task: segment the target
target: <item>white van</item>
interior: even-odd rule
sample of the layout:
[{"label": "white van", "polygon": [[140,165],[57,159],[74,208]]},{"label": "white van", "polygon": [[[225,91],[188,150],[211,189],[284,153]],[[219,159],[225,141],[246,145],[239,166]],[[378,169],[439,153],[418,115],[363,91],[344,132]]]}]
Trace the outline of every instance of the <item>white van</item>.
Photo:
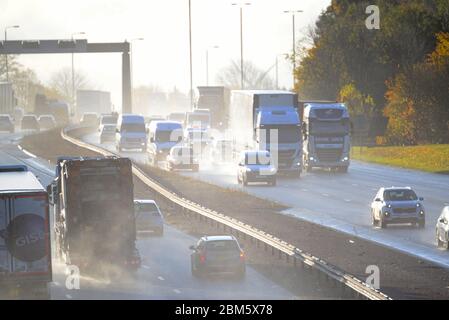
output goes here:
[{"label": "white van", "polygon": [[120,152],[125,149],[138,149],[145,153],[147,146],[147,132],[145,124],[145,118],[141,115],[128,114],[124,114],[119,116],[117,123],[116,136],[116,149]]}]

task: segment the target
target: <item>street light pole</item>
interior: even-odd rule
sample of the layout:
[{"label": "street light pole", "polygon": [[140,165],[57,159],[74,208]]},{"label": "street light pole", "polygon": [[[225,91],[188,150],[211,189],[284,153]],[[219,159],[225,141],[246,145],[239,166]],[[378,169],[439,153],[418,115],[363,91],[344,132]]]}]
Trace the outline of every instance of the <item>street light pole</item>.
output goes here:
[{"label": "street light pole", "polygon": [[192,52],[192,33],[191,4],[191,0],[188,1],[189,9],[189,54],[190,62],[189,60],[190,68],[190,89],[189,93],[191,108],[193,109],[194,106],[193,101],[193,71]]},{"label": "street light pole", "polygon": [[[74,108],[75,102],[75,76],[74,57],[74,53],[72,50],[71,61],[71,67],[72,85],[72,105],[72,109]],[[71,39],[73,43],[75,41],[74,38],[75,35],[85,35],[85,32],[77,32],[71,34]],[[73,112],[73,110],[71,111]]]},{"label": "street light pole", "polygon": [[[8,54],[5,54],[6,73],[6,81],[9,82],[9,73],[8,58]],[[9,26],[5,27],[4,32],[5,45],[6,45],[7,39],[7,30],[10,29],[14,28],[18,28],[21,26],[17,25],[13,25],[15,26]]]},{"label": "street light pole", "polygon": [[287,10],[283,12],[286,13],[291,13],[292,15],[292,33],[293,47],[292,45],[293,51],[293,60],[292,58],[293,66],[293,73],[292,71],[293,77],[293,87],[294,89],[296,80],[295,82],[296,59],[296,34],[295,17],[296,13],[301,13],[304,11],[302,10]]},{"label": "street light pole", "polygon": [[209,49],[217,49],[220,47],[218,46],[213,46],[206,49],[206,85],[209,86]]},{"label": "street light pole", "polygon": [[232,3],[233,6],[239,5],[240,7],[240,58],[241,84],[241,88],[243,91],[244,87],[244,68],[243,49],[243,6],[248,6],[252,4],[250,3],[239,3],[241,4],[236,3]]}]

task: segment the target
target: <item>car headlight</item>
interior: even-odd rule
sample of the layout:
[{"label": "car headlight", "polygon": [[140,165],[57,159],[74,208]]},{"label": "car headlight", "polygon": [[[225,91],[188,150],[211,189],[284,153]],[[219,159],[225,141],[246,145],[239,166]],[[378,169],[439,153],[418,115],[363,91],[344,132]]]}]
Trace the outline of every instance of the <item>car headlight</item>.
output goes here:
[{"label": "car headlight", "polygon": [[272,167],[271,166],[269,170],[271,173],[275,173],[277,171],[276,168]]},{"label": "car headlight", "polygon": [[387,205],[388,208],[392,208],[392,205],[390,204]]},{"label": "car headlight", "polygon": [[388,217],[390,214],[387,210],[385,213],[384,211],[384,215]]},{"label": "car headlight", "polygon": [[164,152],[162,150],[158,150],[158,153],[161,154]]},{"label": "car headlight", "polygon": [[422,209],[420,212],[420,215],[424,215],[425,213]]},{"label": "car headlight", "polygon": [[301,166],[301,164],[302,163],[298,162],[297,161],[296,166]]},{"label": "car headlight", "polygon": [[248,166],[245,170],[247,171],[245,172],[251,172],[252,171],[250,167],[249,169]]},{"label": "car headlight", "polygon": [[422,204],[418,203],[417,202],[416,207],[420,208],[418,207],[421,207],[421,205]]},{"label": "car headlight", "polygon": [[314,157],[310,157],[309,159],[310,161],[314,161],[316,159]]},{"label": "car headlight", "polygon": [[345,157],[341,160],[344,162],[349,161],[349,158],[347,157]]}]

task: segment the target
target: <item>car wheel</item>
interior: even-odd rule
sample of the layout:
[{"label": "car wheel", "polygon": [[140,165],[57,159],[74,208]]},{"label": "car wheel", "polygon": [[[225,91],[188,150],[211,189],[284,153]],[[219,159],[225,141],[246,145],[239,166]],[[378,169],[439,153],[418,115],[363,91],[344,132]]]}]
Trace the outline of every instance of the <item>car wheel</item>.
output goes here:
[{"label": "car wheel", "polygon": [[196,267],[192,256],[191,261],[191,270],[192,276],[196,277],[197,279],[200,275],[200,272],[199,271]]},{"label": "car wheel", "polygon": [[387,222],[382,219],[380,221],[380,226],[382,229],[386,229],[387,227]]},{"label": "car wheel", "polygon": [[271,187],[272,186],[276,186],[277,182],[277,180],[276,179],[272,179],[270,182]]},{"label": "car wheel", "polygon": [[372,209],[371,213],[372,219],[372,226],[374,227],[378,226],[378,223],[375,217],[374,211]]},{"label": "car wheel", "polygon": [[338,172],[343,173],[347,173],[348,171],[348,167],[346,166],[342,167],[339,167],[337,170]]},{"label": "car wheel", "polygon": [[435,235],[437,248],[441,248],[442,246],[442,241],[440,241],[439,234],[438,229],[436,232],[436,237]]},{"label": "car wheel", "polygon": [[243,180],[243,184],[244,186],[248,186],[248,181],[246,176],[243,176],[242,178]]}]

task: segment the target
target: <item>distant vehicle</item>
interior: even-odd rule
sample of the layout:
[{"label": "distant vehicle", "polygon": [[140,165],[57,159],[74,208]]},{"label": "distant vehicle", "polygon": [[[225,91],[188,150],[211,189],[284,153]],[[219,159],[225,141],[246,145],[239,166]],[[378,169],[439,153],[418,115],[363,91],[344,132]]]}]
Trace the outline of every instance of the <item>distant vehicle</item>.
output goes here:
[{"label": "distant vehicle", "polygon": [[53,211],[56,242],[57,246],[56,253],[65,264],[78,266],[81,270],[94,271],[100,271],[103,266],[112,266],[130,272],[136,272],[141,262],[139,253],[136,247],[136,226],[134,210],[132,165],[130,159],[113,157],[84,158],[80,157],[62,157],[57,160],[56,173],[56,178],[50,186],[50,204]]},{"label": "distant vehicle", "polygon": [[9,114],[0,114],[0,131],[6,131],[12,133],[16,132],[15,131],[15,127],[14,122],[12,118]]},{"label": "distant vehicle", "polygon": [[81,119],[80,121],[80,125],[88,127],[97,127],[99,124],[99,118],[97,113],[91,112],[87,112],[83,114]]},{"label": "distant vehicle", "polygon": [[41,130],[49,130],[55,128],[57,124],[56,123],[55,117],[52,115],[41,115],[38,120],[39,124]]},{"label": "distant vehicle", "polygon": [[103,124],[101,127],[100,137],[99,138],[100,144],[102,144],[105,142],[115,142],[116,136],[116,125],[114,124]]},{"label": "distant vehicle", "polygon": [[191,145],[194,149],[195,154],[199,156],[203,154],[206,150],[206,148],[210,143],[211,141],[208,130],[204,128],[187,128],[184,132],[184,140],[187,144]]},{"label": "distant vehicle", "polygon": [[232,273],[236,275],[240,278],[244,278],[246,269],[245,255],[235,236],[205,236],[199,240],[196,246],[190,246],[189,248],[194,251],[191,255],[191,271],[193,276],[197,277],[207,273],[220,272]]},{"label": "distant vehicle", "polygon": [[298,100],[298,95],[292,92],[276,90],[235,90],[231,92],[231,102],[228,115],[229,121],[228,131],[233,134],[229,138],[235,141],[235,147],[237,152],[248,150],[266,150],[270,152],[277,163],[275,164],[279,173],[288,175],[292,177],[300,177],[302,169],[302,139],[300,111]]},{"label": "distant vehicle", "polygon": [[438,247],[442,247],[446,249],[447,250],[449,250],[449,206],[446,206],[439,217],[436,226],[436,242]]},{"label": "distant vehicle", "polygon": [[145,117],[145,123],[148,128],[151,123],[151,122],[158,121],[163,121],[167,120],[166,117],[165,117],[161,115],[151,115],[153,116]]},{"label": "distant vehicle", "polygon": [[117,123],[116,145],[116,149],[119,153],[125,149],[137,149],[142,151],[140,152],[146,152],[147,148],[147,130],[145,126],[145,120],[142,115],[128,114],[123,114],[119,116]]},{"label": "distant vehicle", "polygon": [[[0,297],[8,299],[14,298],[31,299],[48,299],[50,295],[48,284],[52,281],[52,268],[49,226],[50,219],[48,205],[48,196],[47,191],[32,172],[28,171],[27,167],[22,165],[0,166],[0,288]],[[16,296],[9,296],[12,292]]]},{"label": "distant vehicle", "polygon": [[21,122],[21,129],[25,131],[25,130],[34,131],[40,132],[40,128],[37,116],[36,115],[32,115],[29,114],[25,115],[24,115]]},{"label": "distant vehicle", "polygon": [[329,168],[346,173],[350,164],[350,133],[351,129],[349,113],[345,105],[341,103],[304,103],[304,115],[302,131],[304,140],[303,149],[303,160],[305,171],[310,172],[314,167]]},{"label": "distant vehicle", "polygon": [[403,223],[410,223],[413,225],[417,225],[421,228],[425,228],[425,210],[422,202],[424,199],[418,197],[414,191],[409,187],[392,187],[388,188],[380,188],[371,204],[371,208],[372,222],[373,226],[379,226],[382,228],[386,228],[388,224]]},{"label": "distant vehicle", "polygon": [[11,82],[0,82],[0,113],[3,114],[12,114],[15,106],[17,105],[17,98]]},{"label": "distant vehicle", "polygon": [[77,90],[76,95],[76,118],[79,119],[82,114],[89,112],[94,112],[98,114],[109,114],[112,112],[111,93],[106,91],[90,90]]},{"label": "distant vehicle", "polygon": [[212,146],[210,150],[210,156],[212,161],[216,163],[228,162],[232,162],[234,159],[233,153],[234,151],[234,144],[232,140],[214,139],[212,142]]},{"label": "distant vehicle", "polygon": [[194,172],[199,172],[199,163],[194,154],[193,148],[189,146],[175,146],[172,147],[168,156],[167,157],[167,168],[169,171],[181,169],[188,169]]},{"label": "distant vehicle", "polygon": [[117,125],[118,115],[114,114],[104,114],[100,116],[99,131],[101,131],[102,126],[105,125]]},{"label": "distant vehicle", "polygon": [[238,183],[241,183],[246,186],[251,182],[265,182],[275,187],[276,183],[276,178],[277,170],[271,163],[272,161],[270,153],[267,151],[254,150],[256,151],[246,151],[242,152],[239,158],[238,164],[237,175],[237,179]]},{"label": "distant vehicle", "polygon": [[148,131],[149,137],[148,152],[148,156],[149,162],[153,165],[157,165],[157,162],[165,160],[170,151],[172,147],[182,142],[183,136],[182,124],[178,122],[170,121],[152,121],[149,126]]},{"label": "distant vehicle", "polygon": [[49,111],[48,113],[54,115],[56,123],[56,125],[62,127],[67,125],[70,121],[70,109],[68,103],[67,103],[63,101],[49,101],[48,105]]},{"label": "distant vehicle", "polygon": [[204,129],[208,129],[210,128],[211,118],[210,110],[208,109],[195,109],[194,111],[186,113],[185,127],[187,128]]},{"label": "distant vehicle", "polygon": [[134,200],[134,207],[136,219],[136,226],[137,234],[141,236],[152,234],[159,236],[163,236],[164,228],[164,221],[163,216],[158,206],[154,200]]},{"label": "distant vehicle", "polygon": [[182,123],[184,123],[186,115],[185,113],[181,112],[179,113],[170,113],[168,117],[167,116],[167,120],[174,121]]},{"label": "distant vehicle", "polygon": [[21,122],[22,118],[25,113],[25,110],[23,108],[19,107],[15,107],[13,113],[13,119],[15,123],[15,124],[19,125]]},{"label": "distant vehicle", "polygon": [[196,103],[198,109],[206,109],[210,110],[210,126],[215,129],[225,129],[227,126],[227,117],[230,99],[230,91],[228,88],[221,86],[201,86],[197,88],[197,95],[198,99]]}]

